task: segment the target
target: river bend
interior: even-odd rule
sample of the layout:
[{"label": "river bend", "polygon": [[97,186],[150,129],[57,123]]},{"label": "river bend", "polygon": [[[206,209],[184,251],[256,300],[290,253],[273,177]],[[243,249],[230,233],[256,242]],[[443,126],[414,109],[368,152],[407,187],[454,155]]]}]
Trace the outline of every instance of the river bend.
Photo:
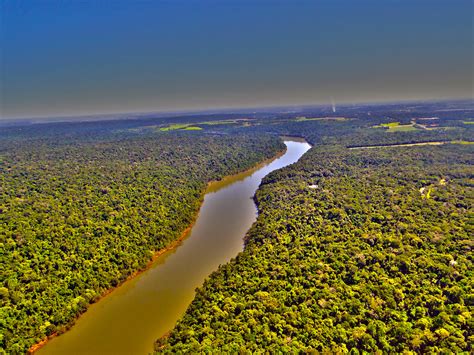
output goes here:
[{"label": "river bend", "polygon": [[202,285],[207,276],[242,251],[244,236],[257,217],[257,209],[252,199],[263,177],[275,170],[296,162],[311,146],[303,140],[283,137],[287,150],[283,155],[244,173],[228,177],[221,181],[211,184],[207,190],[195,224],[177,247],[159,256],[149,269],[123,284],[89,308],[69,331],[51,340],[36,353],[42,354],[147,354],[153,351],[154,341],[172,329],[177,321],[182,316],[194,297],[196,288]]}]

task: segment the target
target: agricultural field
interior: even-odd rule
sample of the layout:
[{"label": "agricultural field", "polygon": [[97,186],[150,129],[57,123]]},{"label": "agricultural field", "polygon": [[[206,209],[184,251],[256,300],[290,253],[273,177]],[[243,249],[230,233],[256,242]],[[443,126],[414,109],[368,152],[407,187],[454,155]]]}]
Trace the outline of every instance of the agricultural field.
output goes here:
[{"label": "agricultural field", "polygon": [[304,117],[296,117],[295,121],[297,122],[312,121],[322,121],[326,120],[333,121],[344,121],[348,120],[348,118],[342,117],[309,117],[309,118],[302,116]]},{"label": "agricultural field", "polygon": [[383,123],[372,128],[383,128],[388,132],[392,132],[390,133],[397,132],[405,132],[416,131],[417,129],[413,123],[407,124],[400,124],[400,122],[392,122],[390,123]]},{"label": "agricultural field", "polygon": [[202,128],[200,127],[187,124],[173,124],[175,125],[170,125],[166,127],[161,127],[158,129],[162,132],[165,132],[177,130],[194,131],[198,130],[202,130]]}]

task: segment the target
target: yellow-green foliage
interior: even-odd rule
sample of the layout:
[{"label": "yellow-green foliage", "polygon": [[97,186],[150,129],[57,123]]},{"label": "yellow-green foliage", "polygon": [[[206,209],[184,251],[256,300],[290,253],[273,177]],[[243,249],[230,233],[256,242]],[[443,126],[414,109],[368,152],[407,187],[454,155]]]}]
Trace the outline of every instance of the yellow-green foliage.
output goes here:
[{"label": "yellow-green foliage", "polygon": [[392,122],[388,123],[383,123],[379,125],[375,126],[372,127],[375,128],[384,128],[389,132],[404,132],[415,131],[419,130],[413,125],[415,124],[409,124],[401,125],[400,122]]},{"label": "yellow-green foliage", "polygon": [[380,124],[381,127],[396,127],[400,125],[400,122],[390,122],[392,123]]},{"label": "yellow-green foliage", "polygon": [[452,144],[470,145],[474,144],[474,141],[457,140],[456,140],[455,141],[451,141]]},{"label": "yellow-green foliage", "polygon": [[[248,121],[245,119],[236,119],[232,120],[222,120],[208,121],[198,122],[195,124],[200,125],[214,126],[221,125],[228,125],[240,123],[244,123],[244,124]],[[165,127],[163,127],[159,128],[160,131],[164,131],[164,132],[168,131],[177,130],[202,130],[202,128],[197,126],[194,126],[190,124],[172,124]]]},{"label": "yellow-green foliage", "polygon": [[408,125],[396,125],[398,126],[389,127],[388,132],[400,132],[413,131],[417,131],[418,129],[411,124],[406,124]]},{"label": "yellow-green foliage", "polygon": [[164,132],[176,130],[202,130],[202,128],[194,126],[188,125],[190,124],[173,124],[166,127],[161,127],[159,130]]}]

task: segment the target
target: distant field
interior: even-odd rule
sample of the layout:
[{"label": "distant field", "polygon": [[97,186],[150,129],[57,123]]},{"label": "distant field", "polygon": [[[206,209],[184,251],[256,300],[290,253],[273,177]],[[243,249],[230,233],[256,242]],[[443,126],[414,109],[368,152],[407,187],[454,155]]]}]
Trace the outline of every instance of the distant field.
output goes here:
[{"label": "distant field", "polygon": [[222,125],[237,124],[242,122],[243,120],[245,124],[245,121],[248,121],[248,119],[225,119],[223,120],[211,121],[199,122],[199,124],[204,125]]},{"label": "distant field", "polygon": [[347,118],[343,117],[314,117],[310,118],[304,117],[298,117],[294,120],[298,122],[307,121],[320,121],[324,120],[339,121],[344,121],[348,120]]},{"label": "distant field", "polygon": [[179,123],[160,125],[148,125],[140,127],[134,128],[128,128],[124,130],[118,130],[115,132],[123,132],[142,133],[148,131],[168,132],[171,131],[200,131],[204,129],[199,126],[217,126],[234,125],[249,126],[249,119],[224,119],[222,120],[210,121],[206,121],[190,123]]},{"label": "distant field", "polygon": [[409,124],[403,125],[399,123],[401,122],[389,122],[391,123],[386,123],[375,126],[372,127],[375,128],[383,128],[387,129],[388,132],[403,132],[414,131],[419,130],[413,125],[415,124]]},{"label": "distant field", "polygon": [[188,124],[174,124],[166,127],[161,127],[159,130],[163,132],[167,131],[178,130],[189,130],[187,131],[196,130],[202,130],[202,127],[192,126]]},{"label": "distant field", "polygon": [[[248,119],[224,119],[222,120],[210,121],[206,121],[194,123],[196,125],[216,126],[219,125],[237,125],[239,124],[248,125]],[[178,130],[186,130],[191,131],[202,130],[202,127],[194,126],[190,124],[172,124],[158,129],[163,132],[167,131]]]},{"label": "distant field", "polygon": [[454,140],[456,141],[451,141],[451,144],[457,144],[466,145],[470,145],[474,144],[474,142],[470,141],[458,140]]},{"label": "distant field", "polygon": [[411,125],[402,125],[391,127],[387,130],[390,132],[402,132],[411,131],[415,131],[418,129],[414,127],[414,126],[410,124]]}]

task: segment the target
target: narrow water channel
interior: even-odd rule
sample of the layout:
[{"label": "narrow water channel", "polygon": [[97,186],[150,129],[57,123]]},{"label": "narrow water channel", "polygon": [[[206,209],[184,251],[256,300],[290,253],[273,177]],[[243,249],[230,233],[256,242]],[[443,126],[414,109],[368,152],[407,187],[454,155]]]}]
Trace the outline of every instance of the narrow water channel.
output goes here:
[{"label": "narrow water channel", "polygon": [[196,222],[186,237],[176,248],[161,255],[148,270],[122,285],[88,309],[68,332],[49,341],[37,354],[147,354],[152,352],[154,341],[172,329],[178,319],[182,316],[194,297],[196,287],[200,286],[208,275],[243,250],[243,239],[247,231],[255,221],[257,216],[256,207],[252,199],[263,177],[272,171],[296,162],[311,146],[303,140],[285,137],[284,141],[287,147],[285,154],[266,164],[244,173],[229,177],[222,181],[211,184],[207,190]]}]

